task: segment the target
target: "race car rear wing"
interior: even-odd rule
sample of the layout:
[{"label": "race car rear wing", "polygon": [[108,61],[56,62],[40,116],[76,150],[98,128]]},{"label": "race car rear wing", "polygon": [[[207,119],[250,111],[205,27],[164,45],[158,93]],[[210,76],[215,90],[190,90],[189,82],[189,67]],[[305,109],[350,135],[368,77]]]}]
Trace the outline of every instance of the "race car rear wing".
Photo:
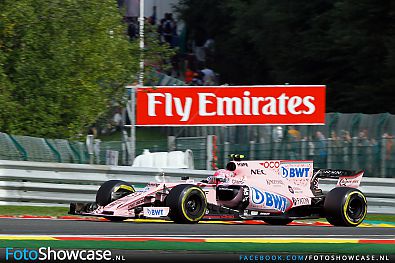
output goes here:
[{"label": "race car rear wing", "polygon": [[363,172],[362,170],[358,171],[352,170],[332,169],[326,169],[314,168],[313,173],[315,175],[317,174],[318,177],[323,178],[331,178],[336,179],[340,177],[353,177],[361,172]]},{"label": "race car rear wing", "polygon": [[314,168],[313,173],[313,181],[314,181],[320,178],[337,179],[338,179],[337,184],[337,186],[343,186],[357,188],[359,187],[364,171],[361,170],[357,171],[353,170],[331,169],[324,169]]}]

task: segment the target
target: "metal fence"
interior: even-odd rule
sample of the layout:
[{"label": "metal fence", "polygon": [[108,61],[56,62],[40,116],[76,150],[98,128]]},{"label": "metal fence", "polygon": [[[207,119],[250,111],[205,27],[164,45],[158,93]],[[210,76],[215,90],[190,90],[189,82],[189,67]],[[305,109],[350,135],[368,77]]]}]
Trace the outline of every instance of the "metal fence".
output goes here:
[{"label": "metal fence", "polygon": [[[314,160],[315,167],[321,167],[342,169],[365,170],[366,176],[371,177],[395,177],[395,139],[387,136],[379,139],[371,139],[358,137],[309,139],[305,138],[298,140],[291,137],[273,140],[258,143],[253,140],[247,143],[217,142],[214,149],[209,149],[207,142],[207,136],[196,136],[192,137],[172,137],[173,143],[161,140],[151,141],[138,141],[136,153],[141,154],[145,148],[153,152],[164,152],[176,150],[184,151],[188,149],[193,151],[195,169],[205,169],[214,167],[223,168],[228,160],[228,155],[232,153],[240,153],[246,155],[248,159],[287,159],[291,160],[300,159]],[[72,163],[86,164],[91,162],[85,143],[60,139],[47,139],[25,136],[11,136],[0,132],[0,160],[19,160],[45,162]],[[128,157],[125,143],[121,141],[97,141],[92,160],[93,164],[107,164],[107,150],[119,152],[118,165],[128,165]],[[214,158],[208,154],[215,151]],[[207,162],[214,162],[216,165],[208,165]]]},{"label": "metal fence", "polygon": [[372,177],[394,177],[395,173],[395,151],[392,146],[395,141],[393,138],[383,138],[377,141],[373,144],[365,144],[359,138],[355,137],[348,141],[328,139],[316,140],[309,140],[303,139],[299,141],[273,141],[266,143],[256,143],[252,141],[248,144],[232,144],[228,142],[218,146],[218,166],[223,168],[228,159],[228,155],[232,153],[238,153],[246,155],[248,159],[253,159],[268,160],[272,159],[293,160],[314,160],[314,167],[321,168],[348,169],[365,171],[365,176]]},{"label": "metal fence", "polygon": [[84,142],[70,141],[62,139],[48,139],[36,137],[15,135],[10,135],[0,132],[0,160],[17,160],[24,161],[47,162],[72,163],[89,163],[88,153]]},{"label": "metal fence", "polygon": [[[126,143],[122,141],[105,141],[95,140],[94,152],[90,156],[85,142],[75,141],[63,139],[48,139],[29,136],[11,135],[0,132],[0,160],[11,160],[24,161],[47,162],[68,163],[89,164],[91,159],[94,164],[106,164],[106,154],[107,150],[119,152],[118,165],[127,165],[128,161],[128,157],[126,147]],[[137,154],[141,154],[144,149],[148,149],[152,152],[168,152],[167,140],[146,140],[146,141],[136,141],[136,150]]]},{"label": "metal fence", "polygon": [[189,144],[191,148],[198,148],[199,142],[191,138],[210,135],[217,135],[217,167],[223,167],[227,160],[227,155],[231,153],[243,153],[250,159],[312,159],[317,167],[352,169],[362,169],[366,171],[366,176],[379,177],[395,177],[395,116],[387,113],[381,114],[351,114],[329,113],[326,116],[326,124],[309,126],[305,125],[297,126],[226,126],[204,127],[173,127],[163,128],[163,131],[172,136],[178,137],[191,137]]},{"label": "metal fence", "polygon": [[[171,147],[167,140],[141,141],[136,141],[136,155],[141,154],[145,148],[153,152],[161,152],[190,149],[193,153],[195,166],[198,169],[205,169],[209,167],[224,167],[230,153],[243,153],[250,159],[313,159],[316,167],[348,169],[361,169],[366,171],[366,176],[377,177],[395,177],[395,115],[387,114],[350,114],[328,113],[326,117],[326,124],[319,126],[246,126],[228,127],[224,126],[206,127],[169,127],[161,128],[161,133],[166,133],[174,141]],[[0,160],[20,160],[31,161],[88,164],[92,159],[94,164],[106,164],[107,150],[119,152],[118,165],[129,165],[129,160],[126,143],[122,141],[97,141],[94,154],[90,156],[84,142],[56,139],[48,139],[26,136],[15,136],[0,132]],[[208,135],[216,135],[215,158],[211,159],[206,139]],[[206,165],[210,162],[215,162],[212,166]]]},{"label": "metal fence", "polygon": [[283,140],[289,138],[287,131],[291,129],[297,130],[297,135],[302,139],[314,139],[319,131],[325,138],[340,137],[358,137],[362,136],[368,138],[369,140],[382,138],[384,136],[393,137],[395,134],[395,115],[387,113],[379,114],[366,114],[356,113],[352,114],[332,113],[327,113],[325,125],[306,125],[288,126],[284,125],[272,126],[212,126],[205,127],[195,126],[171,127],[166,127],[162,128],[163,132],[170,136],[183,137],[189,137],[213,135],[217,135],[219,144],[226,142],[241,144],[247,144],[251,141],[258,143]]},{"label": "metal fence", "polygon": [[175,150],[185,151],[189,149],[193,152],[194,165],[195,169],[204,170],[206,169],[207,157],[208,159],[207,152],[207,138],[202,136],[200,137],[183,137],[175,138]]}]

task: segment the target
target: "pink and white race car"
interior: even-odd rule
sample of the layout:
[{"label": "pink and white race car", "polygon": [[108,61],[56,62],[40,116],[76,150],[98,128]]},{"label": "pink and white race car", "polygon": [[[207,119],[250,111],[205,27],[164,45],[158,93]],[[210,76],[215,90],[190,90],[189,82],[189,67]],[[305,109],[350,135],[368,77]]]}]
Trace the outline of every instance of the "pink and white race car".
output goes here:
[{"label": "pink and white race car", "polygon": [[[132,185],[124,181],[112,180],[105,182],[99,189],[96,196],[96,202],[88,203],[70,203],[70,214],[105,217],[112,221],[120,221],[130,218],[165,218],[170,219],[177,223],[196,223],[201,220],[227,219],[234,220],[260,219],[269,224],[278,225],[285,225],[296,219],[308,219],[325,217],[333,226],[357,226],[364,220],[367,210],[367,204],[366,197],[358,188],[363,175],[363,171],[320,169],[313,168],[313,161],[300,160],[278,160],[248,161],[241,158],[237,155],[232,155],[232,160],[226,165],[226,169],[217,170],[214,174],[205,180],[198,182],[184,178],[178,183],[150,183],[143,189],[136,191]],[[324,178],[337,179],[337,185],[325,195],[320,188],[319,181]]]}]

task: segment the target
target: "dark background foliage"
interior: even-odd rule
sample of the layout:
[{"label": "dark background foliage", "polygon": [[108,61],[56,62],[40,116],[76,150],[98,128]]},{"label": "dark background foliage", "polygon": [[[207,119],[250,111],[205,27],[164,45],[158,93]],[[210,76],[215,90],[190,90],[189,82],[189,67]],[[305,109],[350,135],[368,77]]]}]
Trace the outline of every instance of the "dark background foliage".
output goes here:
[{"label": "dark background foliage", "polygon": [[286,0],[226,0],[222,1],[202,0],[183,0],[176,7],[179,17],[185,21],[190,39],[214,38],[216,44],[215,57],[210,66],[220,74],[222,82],[233,84],[323,84],[327,85],[327,111],[372,113],[387,112],[395,113],[395,91],[395,36],[395,3],[390,0],[377,1],[373,0],[300,0],[296,1]]}]

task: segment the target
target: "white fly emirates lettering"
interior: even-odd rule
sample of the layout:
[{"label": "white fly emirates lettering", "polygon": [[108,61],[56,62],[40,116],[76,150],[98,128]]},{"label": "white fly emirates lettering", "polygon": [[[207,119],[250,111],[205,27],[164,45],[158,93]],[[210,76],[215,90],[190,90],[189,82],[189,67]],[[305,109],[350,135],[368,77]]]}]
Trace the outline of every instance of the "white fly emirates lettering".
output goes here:
[{"label": "white fly emirates lettering", "polygon": [[159,88],[142,92],[138,92],[137,119],[137,125],[183,125],[187,124],[192,125],[218,125],[223,123],[234,124],[258,124],[262,121],[262,117],[272,118],[278,116],[277,123],[296,123],[298,122],[309,123],[312,117],[314,123],[318,123],[322,122],[321,115],[325,116],[325,111],[322,107],[322,96],[318,96],[313,89],[309,89],[312,94],[303,89],[299,94],[296,89],[285,88],[284,90],[273,88],[274,92],[266,87],[263,91],[258,88],[253,88],[247,89],[239,88],[234,92],[235,88],[219,88],[216,90],[204,88],[189,88],[183,88],[165,89]]},{"label": "white fly emirates lettering", "polygon": [[[213,93],[198,93],[199,99],[199,116],[216,116],[214,115],[222,116],[231,116],[236,115],[243,116],[257,115],[255,116],[264,115],[285,115],[289,113],[297,115],[300,114],[305,114],[309,115],[315,112],[315,106],[312,102],[314,101],[314,97],[310,96],[302,97],[296,96],[288,97],[284,92],[278,97],[253,97],[249,91],[245,91],[242,98],[236,97],[218,97]],[[216,110],[210,111],[207,110],[207,104],[212,104],[216,105]],[[308,108],[308,110],[295,110],[302,104]]]},{"label": "white fly emirates lettering", "polygon": [[[288,97],[284,92],[278,98],[270,97],[250,97],[250,92],[245,90],[243,98],[235,97],[218,97],[213,93],[198,93],[199,116],[231,116],[236,115],[240,116],[261,115],[281,115],[292,114],[296,115],[303,114],[310,115],[314,113],[316,109],[313,103],[315,98],[311,96],[302,97],[296,96]],[[148,95],[148,116],[157,116],[157,107],[162,107],[161,112],[164,110],[165,116],[172,116],[177,115],[180,117],[180,121],[185,122],[189,121],[193,99],[192,97],[186,97],[183,102],[181,98],[174,97],[169,93],[152,93]],[[302,105],[306,106],[308,110],[303,110],[297,109]],[[210,105],[216,105],[215,109],[209,110],[207,106]],[[172,111],[175,107],[175,112]]]},{"label": "white fly emirates lettering", "polygon": [[183,103],[181,99],[176,97],[174,99],[170,93],[151,93],[147,94],[148,98],[148,115],[156,117],[157,115],[156,105],[164,105],[165,116],[173,116],[173,102],[176,110],[174,113],[180,116],[180,121],[184,122],[189,120],[191,110],[192,102],[192,98],[187,97]]}]

